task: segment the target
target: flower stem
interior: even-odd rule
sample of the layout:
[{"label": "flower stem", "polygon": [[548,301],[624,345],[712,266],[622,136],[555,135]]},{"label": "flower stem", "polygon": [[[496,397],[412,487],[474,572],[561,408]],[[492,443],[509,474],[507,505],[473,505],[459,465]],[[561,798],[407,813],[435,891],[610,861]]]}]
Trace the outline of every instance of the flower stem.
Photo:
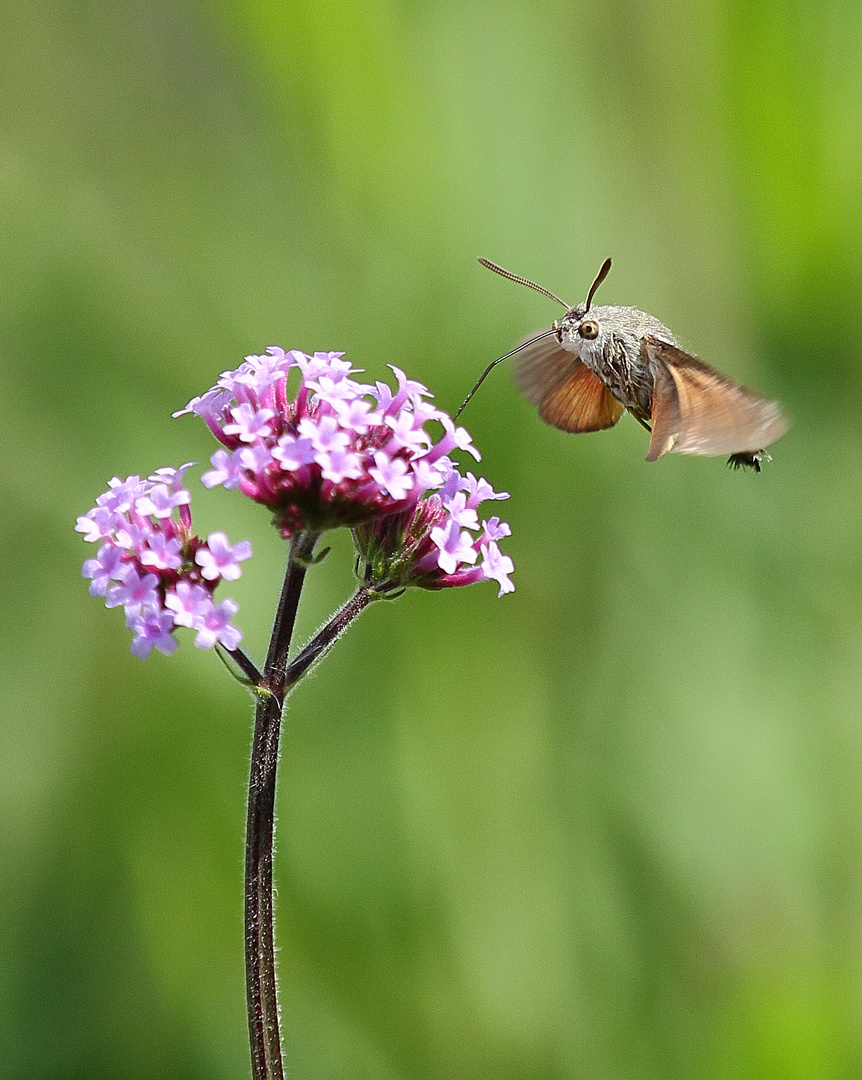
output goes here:
[{"label": "flower stem", "polygon": [[275,793],[278,750],[289,646],[305,576],[318,533],[299,533],[292,539],[286,572],[261,684],[270,693],[259,697],[256,707],[249,783],[245,875],[245,940],[247,999],[253,1080],[284,1080],[280,1043],[274,945],[273,907],[273,845]]},{"label": "flower stem", "polygon": [[[253,661],[239,648],[233,650],[227,649],[222,650],[222,646],[217,642],[216,651],[224,660],[224,654],[230,657],[243,674],[248,681],[258,686],[262,685],[263,678],[262,674],[257,668]],[[227,663],[228,669],[232,671]]]},{"label": "flower stem", "polygon": [[308,671],[311,667],[324,657],[351,624],[372,601],[382,598],[381,594],[362,585],[351,598],[337,611],[323,628],[301,651],[290,664],[287,670],[285,682],[285,693],[289,692],[292,688]]},{"label": "flower stem", "polygon": [[285,674],[287,665],[287,657],[305,575],[310,564],[314,546],[320,534],[315,532],[302,532],[292,538],[287,570],[281,596],[276,614],[269,648],[264,669],[264,676],[267,687],[281,703],[283,699]]}]

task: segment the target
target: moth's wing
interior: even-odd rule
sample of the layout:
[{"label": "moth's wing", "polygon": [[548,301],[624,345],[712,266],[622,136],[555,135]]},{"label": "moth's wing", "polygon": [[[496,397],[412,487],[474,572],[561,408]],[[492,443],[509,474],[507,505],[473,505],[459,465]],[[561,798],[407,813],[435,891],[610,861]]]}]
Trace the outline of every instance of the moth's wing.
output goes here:
[{"label": "moth's wing", "polygon": [[682,425],[682,416],[679,396],[675,382],[666,364],[659,360],[653,360],[650,365],[654,378],[651,420],[651,436],[646,461],[655,461],[662,457],[674,447],[680,436]]},{"label": "moth's wing", "polygon": [[567,432],[576,433],[600,430],[613,426],[619,419],[624,409],[596,375],[572,353],[562,348],[554,336],[538,339],[520,353],[516,366],[516,378],[520,388],[528,399],[539,407],[539,416],[547,423]]},{"label": "moth's wing", "polygon": [[656,460],[668,452],[713,456],[764,449],[784,434],[789,425],[778,404],[741,386],[678,347],[648,335],[644,337],[642,347],[654,376],[652,419],[653,430],[647,460]]},{"label": "moth's wing", "polygon": [[601,430],[614,426],[623,414],[624,407],[610,392],[595,373],[578,361],[577,367],[552,387],[544,397],[539,408],[539,416],[546,422],[566,432],[577,433]]},{"label": "moth's wing", "polygon": [[540,333],[524,340],[533,342],[523,348],[517,355],[515,366],[515,375],[518,386],[524,394],[533,404],[540,405],[548,391],[549,387],[555,384],[581,365],[581,361],[572,353],[562,348],[554,335],[546,331],[544,336]]}]

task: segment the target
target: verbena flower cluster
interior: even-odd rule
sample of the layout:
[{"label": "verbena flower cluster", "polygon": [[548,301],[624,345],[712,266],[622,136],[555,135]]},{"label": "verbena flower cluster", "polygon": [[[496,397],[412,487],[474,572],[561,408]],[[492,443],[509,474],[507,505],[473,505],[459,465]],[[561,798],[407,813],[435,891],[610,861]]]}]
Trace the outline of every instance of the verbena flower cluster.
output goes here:
[{"label": "verbena flower cluster", "polygon": [[[354,529],[354,540],[365,565],[364,577],[366,584],[384,590],[413,585],[433,589],[467,585],[489,578],[498,582],[500,596],[515,589],[508,576],[514,569],[512,561],[500,552],[497,541],[511,533],[510,527],[495,516],[480,523],[476,509],[482,501],[508,498],[508,493],[495,493],[490,484],[468,472],[465,478],[453,467],[449,467],[439,491],[427,495],[403,511]],[[469,531],[478,529],[478,537]]]},{"label": "verbena flower cluster", "polygon": [[[343,526],[352,528],[365,585],[382,593],[409,586],[438,589],[495,579],[500,595],[513,590],[511,560],[500,552],[497,542],[511,531],[497,516],[480,521],[477,508],[482,501],[509,498],[469,472],[464,477],[448,455],[458,449],[481,459],[466,430],[429,402],[430,391],[393,366],[398,385],[394,392],[386,383],[364,384],[351,377],[358,373],[339,353],[306,354],[273,347],[263,356],[249,356],[236,370],[223,373],[216,386],[173,415],[195,414],[203,419],[223,446],[212,457],[201,483],[236,490],[268,508],[282,536]],[[212,533],[205,542],[191,532],[190,493],[183,484],[188,464],[178,469],[164,468],[147,478],[116,479],[76,526],[86,540],[101,543],[97,556],[84,564],[83,575],[91,579],[90,594],[104,597],[107,607],[124,607],[127,627],[135,634],[130,650],[143,660],[155,649],[169,655],[178,647],[173,633],[180,625],[195,630],[197,647],[237,649],[242,634],[230,621],[239,609],[229,598],[216,605],[212,594],[218,582],[240,577],[239,563],[252,554],[247,540],[232,547],[223,533]],[[443,432],[435,439],[427,429],[429,422],[439,424]],[[292,398],[288,393],[288,379],[297,382]]]},{"label": "verbena flower cluster", "polygon": [[182,484],[189,463],[178,469],[162,468],[146,480],[134,475],[123,481],[115,477],[89,513],[78,518],[76,527],[87,541],[101,543],[97,556],[84,562],[83,577],[91,579],[90,594],[105,597],[106,607],[124,607],[127,627],[133,631],[132,654],[146,660],[153,648],[170,655],[178,646],[173,633],[179,625],[197,631],[195,645],[208,649],[218,643],[235,650],[243,635],[230,621],[239,608],[228,598],[216,606],[212,594],[220,580],[236,580],[241,574],[239,563],[252,555],[247,540],[232,547],[224,533],[214,532],[205,542],[191,532],[190,493]]},{"label": "verbena flower cluster", "polygon": [[[466,430],[425,399],[432,397],[427,389],[392,366],[399,385],[394,392],[386,383],[364,384],[350,377],[358,373],[338,352],[308,354],[271,347],[265,356],[249,356],[237,370],[224,373],[214,387],[174,415],[192,413],[202,418],[224,447],[211,457],[212,469],[202,477],[204,485],[236,488],[273,511],[275,524],[286,538],[299,529],[320,530],[342,525],[353,526],[358,549],[366,561],[365,582],[379,586],[406,585],[439,588],[495,579],[502,593],[512,591],[512,561],[501,554],[496,542],[511,531],[495,517],[480,523],[475,509],[483,500],[508,498],[471,474],[464,478],[448,455],[458,449],[481,459]],[[444,433],[435,441],[425,427],[431,421],[441,425]],[[295,395],[290,399],[286,383],[294,371],[299,379]]]}]

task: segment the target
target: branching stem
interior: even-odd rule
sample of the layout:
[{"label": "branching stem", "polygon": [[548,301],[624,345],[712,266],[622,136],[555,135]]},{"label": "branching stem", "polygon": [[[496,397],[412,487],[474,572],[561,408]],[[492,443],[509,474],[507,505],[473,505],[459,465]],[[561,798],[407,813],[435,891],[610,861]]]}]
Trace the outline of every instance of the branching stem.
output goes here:
[{"label": "branching stem", "polygon": [[292,539],[285,577],[263,674],[259,684],[270,692],[257,698],[250,770],[245,863],[245,942],[247,998],[253,1080],[282,1080],[284,1076],[280,1045],[273,921],[273,847],[275,794],[278,752],[288,653],[304,579],[318,534],[309,532],[298,534]]}]

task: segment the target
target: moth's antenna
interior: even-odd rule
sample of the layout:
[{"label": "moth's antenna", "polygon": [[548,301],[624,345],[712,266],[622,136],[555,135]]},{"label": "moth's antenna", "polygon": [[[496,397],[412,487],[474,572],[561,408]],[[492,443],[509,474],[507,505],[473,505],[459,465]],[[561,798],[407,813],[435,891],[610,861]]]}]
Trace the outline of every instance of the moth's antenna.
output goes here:
[{"label": "moth's antenna", "polygon": [[[457,420],[484,380],[496,365],[527,347],[544,338],[556,334],[556,330],[552,329],[533,337],[523,343],[513,350],[489,364],[471,390],[460,407],[454,415],[452,420]],[[488,264],[492,269],[494,264]],[[517,278],[513,280],[522,280]],[[532,284],[527,282],[523,283]]]},{"label": "moth's antenna", "polygon": [[585,315],[590,309],[592,300],[596,291],[608,275],[611,267],[611,258],[607,258],[602,265],[598,273],[589,290],[586,301],[585,308]]},{"label": "moth's antenna", "polygon": [[[568,310],[572,307],[567,304],[554,294],[535,283],[508,271],[488,260],[480,257],[478,260],[482,265],[500,275],[537,291],[559,303]],[[594,285],[591,294],[595,290],[602,279],[602,273],[600,270],[600,277]],[[603,267],[605,275],[608,271]],[[608,260],[607,266],[608,270],[610,260]]]}]

